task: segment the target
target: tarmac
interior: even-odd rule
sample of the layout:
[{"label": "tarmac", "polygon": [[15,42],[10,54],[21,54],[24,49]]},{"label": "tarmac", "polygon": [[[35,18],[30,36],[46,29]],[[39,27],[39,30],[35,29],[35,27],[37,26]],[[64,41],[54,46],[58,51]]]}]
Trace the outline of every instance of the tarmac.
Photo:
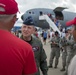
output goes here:
[{"label": "tarmac", "polygon": [[[62,59],[61,59],[61,55],[60,54],[59,63],[57,69],[54,68],[50,68],[48,69],[48,75],[64,75],[64,73],[66,71],[62,72],[59,70],[62,69]],[[46,45],[43,44],[44,50],[45,50],[47,57],[47,63],[49,67],[50,52],[51,52],[51,47],[50,47],[50,43],[49,40],[47,39]],[[42,38],[41,38],[42,43],[43,43]],[[53,64],[53,67],[54,67],[54,64]],[[41,73],[41,75],[44,75]],[[54,63],[54,62],[53,62]]]}]

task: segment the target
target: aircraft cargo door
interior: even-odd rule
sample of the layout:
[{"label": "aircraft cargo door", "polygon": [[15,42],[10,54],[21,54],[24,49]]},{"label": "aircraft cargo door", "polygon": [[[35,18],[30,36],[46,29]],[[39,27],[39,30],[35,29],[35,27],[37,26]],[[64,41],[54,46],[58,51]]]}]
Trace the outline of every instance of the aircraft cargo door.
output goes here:
[{"label": "aircraft cargo door", "polygon": [[64,17],[62,11],[67,8],[62,7],[58,7],[53,10],[55,14],[56,19],[59,20],[64,20]]}]

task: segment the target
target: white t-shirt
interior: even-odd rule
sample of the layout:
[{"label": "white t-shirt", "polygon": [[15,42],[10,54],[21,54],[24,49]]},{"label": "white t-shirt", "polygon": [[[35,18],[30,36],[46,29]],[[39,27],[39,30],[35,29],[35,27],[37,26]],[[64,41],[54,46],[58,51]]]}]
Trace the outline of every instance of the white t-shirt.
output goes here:
[{"label": "white t-shirt", "polygon": [[52,35],[55,33],[52,31],[50,33],[50,39],[52,39]]},{"label": "white t-shirt", "polygon": [[65,37],[65,33],[61,32],[61,36],[62,38]]},{"label": "white t-shirt", "polygon": [[68,68],[68,75],[76,75],[76,54],[71,61],[71,62]]}]

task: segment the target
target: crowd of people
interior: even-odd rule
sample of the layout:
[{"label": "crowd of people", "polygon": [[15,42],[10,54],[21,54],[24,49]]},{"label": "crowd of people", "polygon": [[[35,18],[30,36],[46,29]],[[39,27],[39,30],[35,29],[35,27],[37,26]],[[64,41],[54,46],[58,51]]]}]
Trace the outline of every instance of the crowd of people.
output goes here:
[{"label": "crowd of people", "polygon": [[[71,25],[74,25],[74,27],[71,26],[71,27],[69,27],[65,30],[64,29],[59,30],[61,31],[61,37],[57,31],[56,32],[52,30],[51,30],[50,36],[51,38],[50,38],[50,43],[51,43],[51,55],[50,55],[50,60],[49,60],[49,68],[52,68],[53,67],[53,61],[55,57],[55,63],[54,63],[54,68],[57,68],[57,66],[59,61],[60,53],[62,54],[62,69],[60,71],[65,71],[64,75],[75,75],[76,73],[72,73],[73,71],[76,71],[74,70],[75,67],[74,66],[75,64],[74,62],[76,57],[74,57],[76,53],[76,50],[75,50],[76,49],[76,41],[75,41],[75,37],[76,37],[75,35],[75,28],[74,28],[76,24],[76,18],[73,21]],[[73,68],[72,71],[71,71],[71,67]],[[73,58],[73,61],[72,61],[72,58]],[[68,71],[68,68],[70,71]],[[72,64],[73,62],[74,64]],[[71,62],[72,61],[72,63]],[[72,66],[73,65],[73,67]],[[74,58],[73,57],[74,57]],[[71,64],[70,63],[71,63]],[[70,66],[71,65],[71,66]],[[71,71],[71,72],[70,71]]]},{"label": "crowd of people", "polygon": [[[72,67],[72,65],[74,66],[75,64],[74,62],[76,57],[75,54],[76,54],[76,50],[75,49],[76,48],[76,42],[74,38],[75,38],[75,30],[74,30],[74,27],[72,27],[73,26],[67,27],[67,29],[64,28],[61,28],[59,29],[61,31],[61,35],[57,31],[54,31],[52,29],[50,30],[49,34],[47,34],[48,38],[50,38],[50,47],[51,47],[50,59],[49,59],[49,66],[48,66],[49,68],[53,68],[53,61],[55,57],[55,63],[54,63],[54,67],[56,69],[58,66],[60,54],[62,54],[62,69],[60,71],[62,71],[62,72],[65,71],[64,75],[69,75],[69,74],[72,75],[73,73],[72,73],[74,68],[76,68],[74,67],[74,68]],[[74,65],[73,64],[71,64],[71,67],[73,68],[71,73],[69,73],[68,69],[69,69],[71,61],[72,61],[72,63],[74,63]],[[46,39],[45,39],[45,37],[43,36],[44,35],[45,30],[43,32],[42,36],[43,36],[43,41],[45,45],[45,41],[44,40],[46,40],[47,39],[47,37],[46,37]],[[73,23],[71,25],[73,25],[74,24],[75,25],[75,23],[74,22],[76,22],[76,19],[74,19]],[[73,61],[72,61],[72,58],[73,58]],[[76,74],[75,72],[74,75]],[[71,70],[71,68],[70,69]],[[74,33],[74,34],[73,34]],[[49,36],[48,35],[49,35]],[[75,56],[75,57],[74,57]],[[74,58],[73,57],[74,57]]]}]

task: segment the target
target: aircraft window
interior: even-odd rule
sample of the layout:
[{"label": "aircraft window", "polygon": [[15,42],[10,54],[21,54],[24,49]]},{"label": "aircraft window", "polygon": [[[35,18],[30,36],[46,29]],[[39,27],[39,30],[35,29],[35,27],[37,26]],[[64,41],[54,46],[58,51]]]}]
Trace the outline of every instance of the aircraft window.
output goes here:
[{"label": "aircraft window", "polygon": [[31,14],[31,12],[28,13]]}]

